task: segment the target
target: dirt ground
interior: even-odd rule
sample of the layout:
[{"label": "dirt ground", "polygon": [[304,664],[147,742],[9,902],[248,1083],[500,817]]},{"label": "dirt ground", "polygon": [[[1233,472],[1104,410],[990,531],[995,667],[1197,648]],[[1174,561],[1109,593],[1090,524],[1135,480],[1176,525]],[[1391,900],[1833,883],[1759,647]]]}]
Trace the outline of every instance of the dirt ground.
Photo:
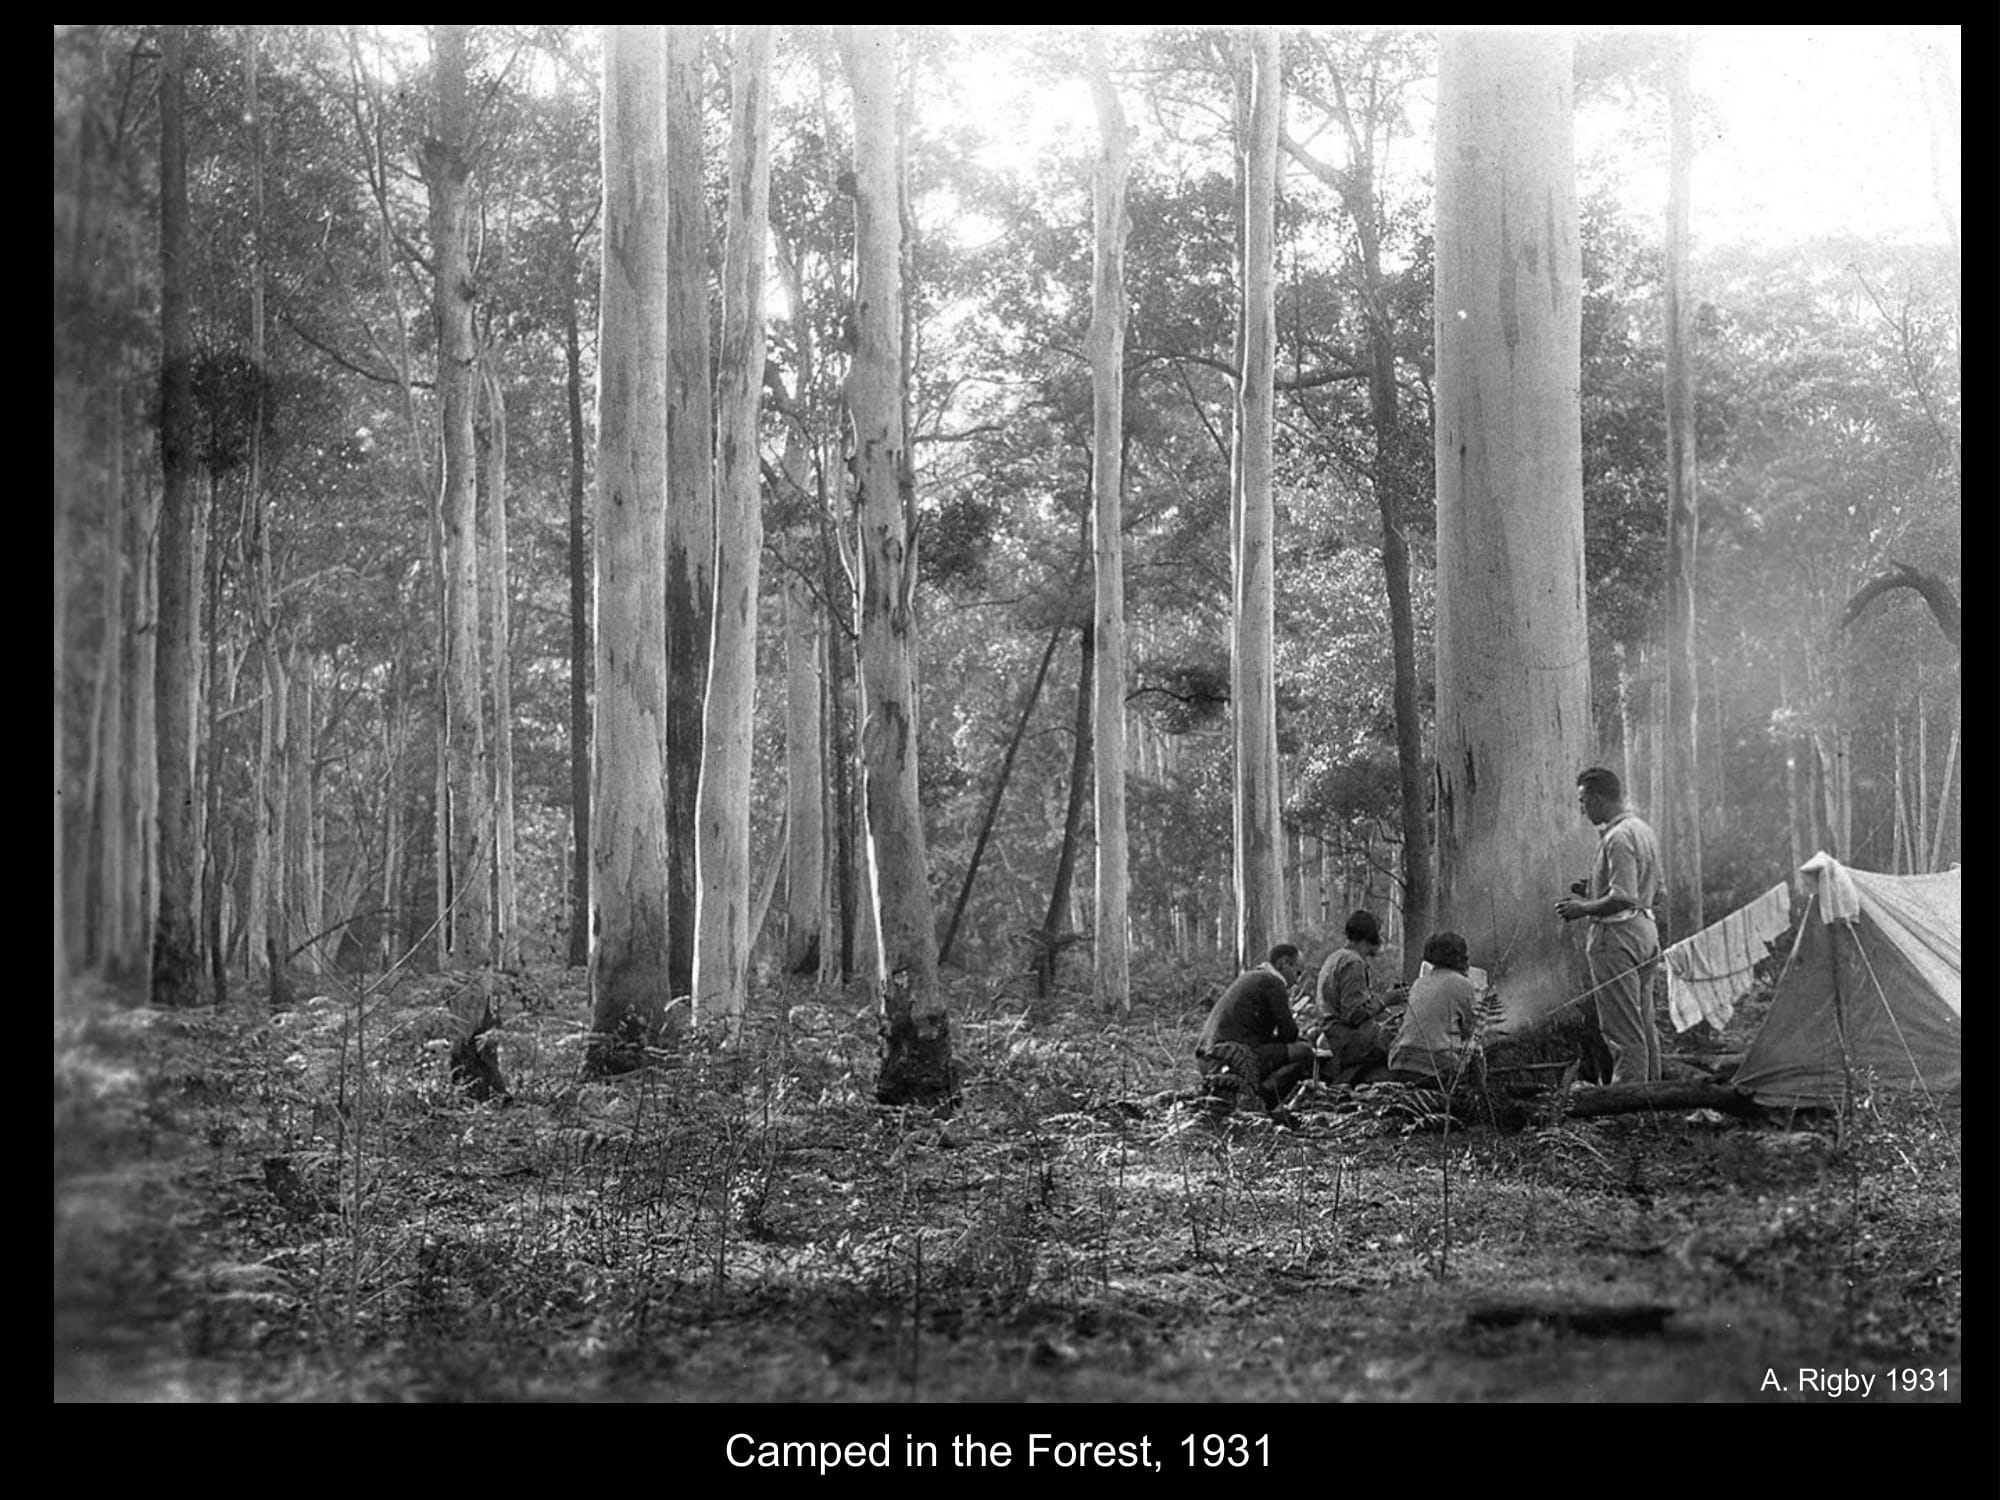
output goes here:
[{"label": "dirt ground", "polygon": [[1552,1106],[1518,1129],[1448,1121],[1401,1089],[1320,1091],[1300,1100],[1296,1132],[1240,1112],[1219,1120],[1194,1095],[1189,1055],[1202,1004],[1191,991],[1137,1003],[1132,1019],[1107,1026],[1079,997],[1030,1004],[967,982],[953,998],[963,1105],[947,1120],[872,1103],[874,1021],[864,1000],[797,992],[762,996],[753,1033],[732,1052],[689,1046],[623,1078],[581,1084],[576,1073],[587,1016],[576,973],[511,980],[492,1045],[510,1096],[474,1103],[448,1077],[448,982],[415,980],[363,996],[344,983],[275,1017],[252,1003],[180,1014],[128,1008],[105,989],[80,989],[55,1027],[54,1395],[58,1401],[1296,1402],[1960,1400],[1960,1126],[1956,1106],[1862,1090],[1853,1119],[1746,1122],[1695,1111],[1576,1121]]}]

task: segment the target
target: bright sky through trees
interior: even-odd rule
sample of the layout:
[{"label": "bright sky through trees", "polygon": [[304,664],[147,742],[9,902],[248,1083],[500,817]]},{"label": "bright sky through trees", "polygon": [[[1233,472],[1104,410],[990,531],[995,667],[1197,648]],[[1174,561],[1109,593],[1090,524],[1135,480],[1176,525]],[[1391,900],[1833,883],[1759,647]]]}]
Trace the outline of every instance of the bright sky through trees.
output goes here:
[{"label": "bright sky through trees", "polygon": [[[1693,187],[1696,249],[1745,240],[1767,243],[1834,235],[1935,242],[1946,238],[1933,187],[1931,119],[1920,74],[1921,57],[1945,61],[1950,77],[1958,77],[1959,28],[1901,26],[1712,26],[1698,29],[1694,65],[1700,141]],[[986,161],[1026,173],[1083,158],[1092,144],[1090,99],[1080,77],[1049,77],[1069,27],[961,28],[968,45],[944,91],[960,107]],[[1579,103],[1579,149],[1587,177],[1593,161],[1642,217],[1665,203],[1664,106],[1612,96]],[[1410,102],[1421,144],[1402,153],[1403,170],[1428,175],[1429,88]],[[1958,121],[1945,119],[1934,89],[1930,107],[1948,133],[1947,185],[1956,194]],[[1329,135],[1314,148],[1337,158],[1339,142]],[[1158,130],[1156,119],[1135,119],[1143,137]],[[1113,34],[1146,28],[1111,27]]]},{"label": "bright sky through trees", "polygon": [[[1745,238],[1770,240],[1841,234],[1935,242],[1946,238],[1932,187],[1930,131],[1919,73],[1920,53],[1949,58],[1949,75],[1958,77],[1958,27],[1710,27],[1702,33],[1695,57],[1695,87],[1719,109],[1720,119],[1706,122],[1695,166],[1696,239],[1719,240],[1724,224]],[[1951,121],[1950,191],[1956,194],[1957,121]],[[1713,227],[1705,234],[1699,223],[1705,215]]]}]

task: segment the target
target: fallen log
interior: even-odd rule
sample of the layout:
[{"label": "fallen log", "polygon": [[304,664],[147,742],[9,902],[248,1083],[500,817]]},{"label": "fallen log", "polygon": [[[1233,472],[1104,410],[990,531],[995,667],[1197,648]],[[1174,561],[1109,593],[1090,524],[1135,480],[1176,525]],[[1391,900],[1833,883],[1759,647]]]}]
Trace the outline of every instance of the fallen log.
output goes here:
[{"label": "fallen log", "polygon": [[1502,1300],[1477,1304],[1467,1312],[1467,1327],[1477,1330],[1504,1329],[1532,1323],[1554,1330],[1596,1337],[1644,1337],[1662,1334],[1667,1319],[1675,1315],[1675,1307],[1656,1303],[1612,1304],[1588,1304],[1519,1300]]},{"label": "fallen log", "polygon": [[1669,1080],[1657,1082],[1617,1084],[1571,1089],[1562,1098],[1560,1109],[1571,1117],[1590,1117],[1627,1113],[1711,1109],[1723,1113],[1747,1117],[1756,1115],[1758,1108],[1752,1096],[1728,1085],[1681,1080]]}]

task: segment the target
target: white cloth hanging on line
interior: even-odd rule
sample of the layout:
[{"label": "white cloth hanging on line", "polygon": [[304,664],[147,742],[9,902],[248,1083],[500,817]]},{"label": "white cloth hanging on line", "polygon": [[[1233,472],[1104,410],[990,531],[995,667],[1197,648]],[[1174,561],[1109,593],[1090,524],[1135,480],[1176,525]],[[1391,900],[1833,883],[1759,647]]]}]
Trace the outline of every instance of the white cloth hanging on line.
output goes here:
[{"label": "white cloth hanging on line", "polygon": [[1767,944],[1790,928],[1790,887],[1780,883],[1748,905],[1666,949],[1663,957],[1668,976],[1669,1009],[1676,1031],[1686,1031],[1704,1019],[1719,1032],[1733,1015],[1735,1001],[1752,987],[1755,965],[1767,956]]}]

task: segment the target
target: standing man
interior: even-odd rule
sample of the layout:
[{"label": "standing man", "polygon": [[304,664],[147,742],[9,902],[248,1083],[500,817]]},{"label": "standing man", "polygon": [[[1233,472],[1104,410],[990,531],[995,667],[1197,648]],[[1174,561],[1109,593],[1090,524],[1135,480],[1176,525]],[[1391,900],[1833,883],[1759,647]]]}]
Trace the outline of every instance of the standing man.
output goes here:
[{"label": "standing man", "polygon": [[1228,1070],[1255,1090],[1273,1118],[1285,1118],[1281,1105],[1283,1092],[1305,1075],[1313,1060],[1313,1048],[1301,1040],[1289,996],[1303,969],[1298,947],[1284,942],[1271,948],[1266,962],[1241,974],[1215,1003],[1199,1035],[1196,1050],[1199,1071],[1206,1077]]},{"label": "standing man", "polygon": [[1662,889],[1658,843],[1652,828],[1624,807],[1620,779],[1609,769],[1593,766],[1577,777],[1579,807],[1600,832],[1598,855],[1589,881],[1555,905],[1564,921],[1589,919],[1586,952],[1602,1030],[1613,1057],[1612,1083],[1659,1081],[1662,1076],[1660,1042],[1653,1014],[1653,983],[1661,955],[1653,909]]}]

